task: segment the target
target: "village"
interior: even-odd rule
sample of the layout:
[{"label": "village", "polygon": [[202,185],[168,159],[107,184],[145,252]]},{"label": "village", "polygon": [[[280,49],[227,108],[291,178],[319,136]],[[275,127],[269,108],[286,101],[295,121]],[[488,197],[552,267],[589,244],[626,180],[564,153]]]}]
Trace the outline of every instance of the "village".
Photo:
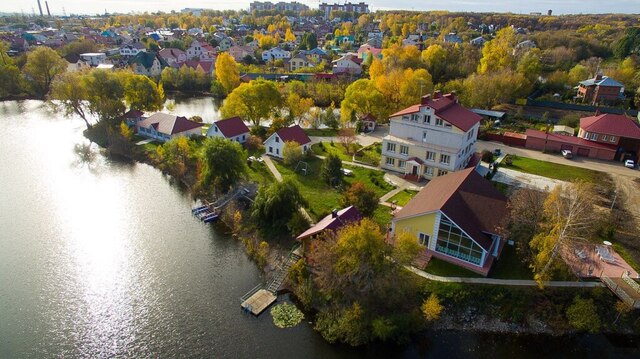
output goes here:
[{"label": "village", "polygon": [[[475,316],[496,324],[517,323],[517,330],[613,332],[620,317],[626,331],[638,332],[637,320],[640,303],[640,173],[638,165],[640,150],[640,31],[582,24],[582,19],[539,14],[488,17],[425,13],[371,13],[366,3],[320,4],[318,10],[297,2],[251,2],[249,11],[229,12],[185,8],[181,13],[53,17],[42,11],[34,22],[18,16],[0,25],[3,83],[0,94],[5,99],[44,98],[61,112],[85,120],[87,137],[114,155],[148,163],[181,182],[194,196],[193,214],[204,223],[224,222],[265,272],[265,279],[240,299],[243,310],[257,316],[272,305],[283,292],[292,293],[305,311],[318,311],[316,328],[327,340],[359,345],[375,340],[397,339],[417,328],[473,321],[465,311],[473,296],[496,295],[482,289],[496,286],[505,300],[489,301]],[[172,111],[166,95],[215,97],[220,114],[187,116]],[[565,44],[554,46],[546,30],[554,20],[576,27],[583,55],[569,51]],[[514,302],[523,296],[535,307],[528,316]],[[543,308],[552,296],[563,297],[553,311]],[[593,38],[604,40],[613,51],[594,44]]]}]

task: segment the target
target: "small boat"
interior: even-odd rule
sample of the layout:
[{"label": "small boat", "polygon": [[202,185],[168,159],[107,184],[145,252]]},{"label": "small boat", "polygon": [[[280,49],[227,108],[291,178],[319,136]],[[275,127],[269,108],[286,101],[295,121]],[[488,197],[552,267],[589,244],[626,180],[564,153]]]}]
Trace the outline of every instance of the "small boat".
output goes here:
[{"label": "small boat", "polygon": [[205,223],[209,223],[217,220],[219,216],[219,214],[215,213],[211,213],[201,219]]},{"label": "small boat", "polygon": [[197,207],[192,209],[192,214],[196,215],[205,211],[209,208],[207,205],[202,205],[204,206]]}]

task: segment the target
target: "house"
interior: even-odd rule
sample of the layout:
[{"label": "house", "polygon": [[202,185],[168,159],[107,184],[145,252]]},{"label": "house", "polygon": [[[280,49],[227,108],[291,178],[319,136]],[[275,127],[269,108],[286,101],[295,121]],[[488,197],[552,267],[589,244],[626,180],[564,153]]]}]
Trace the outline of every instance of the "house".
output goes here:
[{"label": "house", "polygon": [[600,103],[606,103],[613,102],[624,99],[624,86],[617,81],[601,74],[597,74],[594,78],[583,81],[579,83],[576,97],[584,102],[594,105]]},{"label": "house", "polygon": [[358,57],[364,61],[366,61],[368,56],[374,56],[378,58],[378,59],[382,59],[382,49],[373,47],[373,46],[366,44],[364,44],[359,47],[357,51]]},{"label": "house", "polygon": [[277,131],[264,141],[265,149],[265,154],[283,159],[283,155],[284,143],[293,141],[302,146],[303,152],[305,152],[310,149],[311,144],[311,140],[298,124],[293,126],[285,128],[283,128]]},{"label": "house", "polygon": [[624,115],[610,114],[601,114],[580,119],[580,128],[578,133],[578,137],[595,143],[613,145],[616,149],[616,155],[613,159],[619,160],[624,153],[631,153],[635,158],[640,152],[640,125],[635,121]]},{"label": "house", "polygon": [[574,155],[605,160],[613,160],[616,154],[616,147],[613,145],[591,141],[579,137],[550,133],[531,129],[527,129],[525,133],[526,138],[525,147],[529,149],[533,149],[542,151],[559,152],[563,150],[570,150]]},{"label": "house", "polygon": [[316,224],[295,238],[300,242],[302,246],[303,253],[309,253],[314,241],[313,240],[322,235],[332,235],[338,232],[342,228],[350,224],[359,222],[362,218],[362,216],[358,210],[353,206],[349,206],[349,207],[339,210],[334,209],[331,213],[325,217]]},{"label": "house", "polygon": [[366,44],[367,44],[375,48],[382,48],[383,36],[384,34],[381,32],[369,32],[367,36],[367,39]]},{"label": "house", "polygon": [[137,110],[130,110],[121,116],[121,120],[125,122],[129,127],[133,127],[137,125],[137,123],[143,120],[144,112]]},{"label": "house", "polygon": [[303,50],[299,52],[304,55],[305,55],[310,62],[314,64],[320,63],[321,61],[326,59],[328,58],[328,54],[323,50],[317,47],[316,48],[309,50]]},{"label": "house", "polygon": [[128,44],[121,47],[120,48],[120,55],[126,57],[131,57],[135,56],[139,53],[142,52],[146,52],[146,48],[145,47],[142,43],[138,42],[133,42],[135,43]]},{"label": "house", "polygon": [[254,54],[254,50],[251,46],[243,45],[245,46],[234,45],[228,49],[228,53],[234,58],[236,62],[242,62],[246,56],[251,56],[252,58]]},{"label": "house", "polygon": [[130,59],[128,63],[131,68],[135,73],[151,77],[155,77],[160,76],[163,69],[169,65],[157,54],[150,52],[140,52]]},{"label": "house", "polygon": [[552,132],[554,134],[570,136],[573,136],[575,133],[575,129],[571,127],[564,125],[554,125]]},{"label": "house", "polygon": [[215,72],[215,63],[212,61],[189,60],[184,62],[175,64],[172,66],[179,69],[185,66],[197,71],[202,71],[208,75],[213,76]]},{"label": "house", "polygon": [[345,43],[349,44],[353,44],[355,41],[355,37],[352,35],[343,35],[335,37],[335,41],[336,45],[339,46]]},{"label": "house", "polygon": [[372,113],[367,113],[367,114],[363,116],[359,119],[362,125],[362,131],[366,133],[374,131],[376,126],[377,121],[376,117],[371,114]]},{"label": "house", "polygon": [[479,47],[483,47],[487,40],[485,39],[481,36],[480,36],[470,40],[470,44]]},{"label": "house", "polygon": [[507,215],[507,198],[473,168],[469,168],[464,170],[433,179],[405,206],[392,219],[390,235],[394,236],[405,232],[415,236],[417,242],[427,247],[421,257],[428,259],[434,257],[486,276],[491,268],[494,260],[498,259],[505,242],[500,230],[502,222]]},{"label": "house", "polygon": [[107,63],[107,57],[105,53],[83,53],[79,55],[81,59],[91,66],[97,66],[101,64]]},{"label": "house", "polygon": [[429,95],[423,96],[420,104],[413,105],[390,116],[390,132],[383,140],[381,168],[402,173],[407,179],[416,180],[423,178],[430,179],[466,168],[475,152],[476,143],[481,116],[476,114],[460,105],[454,93],[442,95],[437,90],[432,97]]},{"label": "house", "polygon": [[285,61],[285,65],[289,70],[289,71],[293,72],[300,69],[305,67],[309,67],[311,64],[308,58],[304,55],[299,53],[300,54],[295,55],[289,59]]},{"label": "house", "polygon": [[453,43],[462,44],[463,42],[462,38],[456,34],[454,33],[451,33],[444,35],[443,40],[444,43]]},{"label": "house", "polygon": [[209,137],[221,137],[244,144],[249,137],[249,129],[240,117],[234,117],[214,122],[207,131],[206,136]]},{"label": "house", "polygon": [[186,56],[188,60],[204,60],[202,61],[212,60],[212,58],[209,50],[204,47],[209,44],[201,44],[200,41],[194,40],[186,51]]},{"label": "house", "polygon": [[343,56],[336,60],[332,61],[333,67],[333,73],[347,73],[356,75],[360,75],[362,73],[362,69],[361,65],[362,63],[362,59],[359,59],[356,55],[348,54]]},{"label": "house", "polygon": [[159,51],[159,56],[165,60],[169,66],[177,63],[181,63],[187,61],[187,54],[182,50],[175,48],[166,48]]},{"label": "house", "polygon": [[534,41],[530,40],[525,40],[521,42],[515,45],[517,50],[522,50],[524,51],[532,49],[537,47]]},{"label": "house", "polygon": [[262,55],[262,60],[266,62],[267,61],[273,61],[281,59],[287,59],[291,57],[291,53],[282,49],[278,47],[275,47],[270,49],[263,52]]},{"label": "house", "polygon": [[173,138],[181,136],[185,136],[189,137],[202,134],[201,128],[203,124],[188,120],[186,117],[172,115],[164,113],[156,113],[136,124],[136,132],[141,136],[163,142],[169,141]]}]

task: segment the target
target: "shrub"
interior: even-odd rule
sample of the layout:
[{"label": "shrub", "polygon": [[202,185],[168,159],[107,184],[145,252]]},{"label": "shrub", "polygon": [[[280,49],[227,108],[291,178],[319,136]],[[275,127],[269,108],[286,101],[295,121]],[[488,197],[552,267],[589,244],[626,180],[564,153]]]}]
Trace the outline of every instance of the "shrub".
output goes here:
[{"label": "shrub", "polygon": [[369,188],[368,188],[361,182],[355,181],[351,186],[343,195],[341,200],[341,204],[346,207],[347,206],[354,205],[363,216],[370,217],[378,206],[378,199],[375,192]]},{"label": "shrub", "polygon": [[270,312],[272,316],[275,325],[280,328],[288,328],[293,327],[297,325],[301,322],[305,315],[293,304],[283,303],[273,307]]},{"label": "shrub", "polygon": [[584,299],[576,296],[572,305],[567,308],[566,315],[570,324],[579,331],[587,331],[593,333],[598,332],[601,326],[601,322],[597,312],[597,309],[594,303],[593,299]]},{"label": "shrub", "polygon": [[487,150],[483,150],[482,153],[482,161],[488,163],[492,163],[494,159],[494,155],[491,151]]}]

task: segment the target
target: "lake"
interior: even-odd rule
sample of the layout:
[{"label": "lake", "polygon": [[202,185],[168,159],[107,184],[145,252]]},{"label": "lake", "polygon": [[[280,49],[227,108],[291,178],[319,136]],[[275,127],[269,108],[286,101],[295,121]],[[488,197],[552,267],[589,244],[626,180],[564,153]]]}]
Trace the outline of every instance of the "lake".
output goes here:
[{"label": "lake", "polygon": [[[192,198],[153,167],[110,160],[97,153],[92,161],[83,161],[74,151],[74,145],[89,143],[82,135],[83,122],[53,113],[40,101],[0,102],[0,120],[5,131],[0,142],[0,358],[102,357],[164,357],[264,358],[485,357],[491,352],[497,357],[513,356],[532,359],[559,353],[564,357],[638,357],[637,346],[616,344],[601,335],[560,338],[536,336],[481,335],[453,331],[427,332],[405,348],[377,345],[356,349],[329,344],[305,322],[292,329],[275,328],[267,311],[257,319],[240,311],[239,298],[262,280],[260,271],[246,255],[242,246],[220,226],[205,225],[191,215]],[[207,123],[216,118],[217,107],[210,99],[178,100],[174,112],[183,111],[201,115]]]}]

